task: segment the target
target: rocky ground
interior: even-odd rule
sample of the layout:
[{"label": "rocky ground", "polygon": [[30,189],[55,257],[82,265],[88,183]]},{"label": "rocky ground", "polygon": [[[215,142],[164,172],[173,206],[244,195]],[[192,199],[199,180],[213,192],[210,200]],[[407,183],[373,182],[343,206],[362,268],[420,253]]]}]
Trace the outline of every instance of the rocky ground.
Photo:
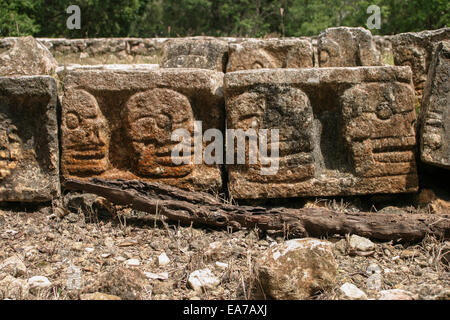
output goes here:
[{"label": "rocky ground", "polygon": [[[76,299],[175,299],[179,300],[212,299],[262,299],[266,297],[262,290],[255,264],[268,250],[286,242],[282,238],[271,237],[254,230],[234,232],[230,230],[214,230],[203,227],[182,226],[168,223],[160,216],[152,216],[122,207],[97,206],[99,197],[70,195],[64,206],[34,208],[12,207],[0,209],[0,299],[53,299],[57,300]],[[450,270],[448,264],[450,252],[450,243],[428,237],[421,243],[409,245],[391,243],[373,243],[365,238],[336,236],[325,239],[332,243],[332,250],[337,263],[337,274],[329,287],[310,296],[309,299],[374,299],[394,297],[405,299],[450,299]],[[343,202],[325,201],[323,205],[344,210],[354,210],[352,206]],[[307,206],[319,205],[319,201],[306,203]],[[404,291],[386,291],[399,288]]]}]

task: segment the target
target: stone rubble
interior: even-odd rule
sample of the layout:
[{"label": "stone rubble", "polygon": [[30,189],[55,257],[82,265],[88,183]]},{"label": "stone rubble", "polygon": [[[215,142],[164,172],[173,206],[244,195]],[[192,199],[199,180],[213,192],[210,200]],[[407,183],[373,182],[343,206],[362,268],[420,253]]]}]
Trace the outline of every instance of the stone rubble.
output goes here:
[{"label": "stone rubble", "polygon": [[20,258],[16,256],[14,256],[7,259],[0,263],[0,272],[8,273],[10,275],[14,277],[18,277],[23,276],[26,274],[27,270],[26,266]]},{"label": "stone rubble", "polygon": [[267,251],[257,262],[256,271],[265,295],[274,299],[281,300],[297,300],[306,299],[321,291],[334,285],[337,271],[337,264],[332,251],[332,244],[326,241],[322,241],[315,239],[299,239],[288,241],[270,248]]},{"label": "stone rubble", "polygon": [[390,290],[383,290],[378,293],[377,300],[416,300],[418,299],[417,295],[415,295],[410,292],[404,290],[398,289],[392,289]]},{"label": "stone rubble", "polygon": [[210,269],[206,268],[206,269],[197,270],[193,272],[189,275],[188,282],[189,286],[195,291],[198,292],[202,292],[202,290],[214,289],[216,287],[220,284],[220,280],[216,277]]},{"label": "stone rubble", "polygon": [[340,290],[344,295],[345,297],[350,300],[368,300],[367,294],[353,284],[348,283],[344,283],[340,288]]},{"label": "stone rubble", "polygon": [[370,240],[366,238],[358,236],[359,235],[352,235],[350,238],[349,245],[351,250],[362,252],[368,252],[373,251],[375,247],[374,243]]},{"label": "stone rubble", "polygon": [[30,289],[30,290],[35,291],[42,289],[46,289],[52,286],[52,284],[47,277],[43,276],[33,276],[27,280],[28,285]]},{"label": "stone rubble", "polygon": [[420,125],[420,142],[421,158],[423,162],[448,169],[450,169],[450,72],[450,41],[444,41],[439,43],[435,52],[429,69],[428,78],[425,84],[423,99],[419,117]]},{"label": "stone rubble", "polygon": [[165,252],[161,254],[160,254],[158,258],[158,265],[161,266],[165,266],[169,264],[170,262],[170,260],[166,253]]},{"label": "stone rubble", "polygon": [[31,36],[19,38],[9,50],[1,54],[0,55],[0,76],[21,76],[44,75],[54,75],[58,64],[48,49],[40,42],[35,39]]}]

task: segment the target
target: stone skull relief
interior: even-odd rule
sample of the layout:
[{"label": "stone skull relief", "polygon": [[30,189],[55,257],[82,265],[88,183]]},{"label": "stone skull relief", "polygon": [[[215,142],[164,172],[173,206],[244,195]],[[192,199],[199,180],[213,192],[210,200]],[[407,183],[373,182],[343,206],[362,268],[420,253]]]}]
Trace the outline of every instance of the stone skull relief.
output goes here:
[{"label": "stone skull relief", "polygon": [[414,111],[414,93],[412,87],[406,84],[394,82],[389,84],[375,83],[359,84],[345,91],[341,98],[344,123],[343,133],[350,150],[355,174],[364,177],[377,177],[409,174],[415,170],[415,158],[414,151],[416,139],[415,138],[414,125],[416,118]]},{"label": "stone skull relief", "polygon": [[[83,70],[74,69],[68,72],[62,108],[62,163],[63,175],[68,178],[83,179],[94,178],[136,180],[164,183],[191,190],[217,190],[221,185],[221,174],[219,164],[196,163],[194,160],[195,138],[188,142],[177,140],[173,136],[174,132],[181,131],[191,138],[195,136],[195,122],[203,122],[203,131],[223,128],[223,91],[219,90],[223,82],[223,73],[209,70],[193,69],[146,69],[138,70],[125,68],[120,71],[101,70],[87,68]],[[181,145],[187,152],[172,156],[173,150]]]},{"label": "stone skull relief", "polygon": [[63,173],[74,175],[102,174],[108,167],[109,136],[110,136],[108,125],[106,120],[102,113],[94,96],[83,90],[68,90],[65,94],[63,113],[63,127],[66,133],[63,137],[64,150],[62,155],[63,163],[62,167]]},{"label": "stone skull relief", "polygon": [[279,198],[303,196],[362,194],[377,192],[384,193],[392,191],[405,192],[417,189],[417,172],[414,150],[416,144],[415,129],[414,90],[411,84],[411,75],[406,68],[374,67],[362,67],[344,71],[344,68],[288,69],[239,72],[226,74],[227,112],[227,128],[251,129],[279,129],[279,171],[273,176],[263,176],[251,166],[231,166],[229,170],[230,192],[235,198]]},{"label": "stone skull relief", "polygon": [[192,164],[175,166],[171,157],[171,150],[177,144],[171,140],[172,132],[177,129],[185,129],[190,132],[193,132],[194,119],[192,109],[188,99],[183,95],[175,91],[167,89],[154,89],[148,91],[135,94],[128,101],[125,108],[126,112],[126,129],[131,141],[136,160],[133,166],[133,171],[138,175],[146,177],[159,177],[174,178],[187,176],[192,170]]},{"label": "stone skull relief", "polygon": [[247,172],[252,173],[248,179],[255,182],[287,182],[300,181],[311,178],[314,174],[313,155],[314,147],[313,143],[314,127],[312,106],[307,95],[301,89],[288,87],[272,88],[261,87],[252,91],[244,93],[231,100],[229,108],[228,121],[228,128],[247,130],[251,128],[256,130],[261,129],[279,129],[279,170],[277,175],[262,176],[255,173],[259,171],[260,166],[249,167]]}]

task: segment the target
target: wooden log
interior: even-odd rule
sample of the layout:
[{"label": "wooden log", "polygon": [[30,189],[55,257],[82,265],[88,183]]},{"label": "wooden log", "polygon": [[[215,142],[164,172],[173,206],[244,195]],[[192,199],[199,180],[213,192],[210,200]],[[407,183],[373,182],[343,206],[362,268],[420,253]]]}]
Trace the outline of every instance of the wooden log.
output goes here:
[{"label": "wooden log", "polygon": [[147,183],[139,181],[119,180],[112,181],[96,179],[91,179],[84,181],[69,179],[62,183],[65,189],[82,191],[99,195],[118,205],[126,205],[140,211],[167,216],[169,220],[186,224],[192,223],[224,228],[231,227],[235,230],[257,227],[263,231],[286,234],[289,238],[318,237],[336,235],[354,234],[381,241],[412,242],[419,242],[428,234],[444,239],[450,239],[450,215],[393,214],[379,213],[342,213],[322,208],[305,208],[301,209],[271,208],[233,205],[225,203],[206,193],[188,191],[157,183]]}]

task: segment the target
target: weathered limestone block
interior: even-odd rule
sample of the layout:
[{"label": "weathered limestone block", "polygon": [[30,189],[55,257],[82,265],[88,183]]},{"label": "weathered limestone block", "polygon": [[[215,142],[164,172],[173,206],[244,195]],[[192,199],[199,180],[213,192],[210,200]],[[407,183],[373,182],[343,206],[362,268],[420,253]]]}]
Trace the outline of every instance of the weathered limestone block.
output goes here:
[{"label": "weathered limestone block", "polygon": [[450,41],[444,41],[439,44],[433,59],[429,72],[425,88],[420,115],[421,158],[424,162],[450,169]]},{"label": "weathered limestone block", "polygon": [[300,300],[307,299],[320,292],[333,287],[335,285],[338,265],[332,250],[333,246],[331,242],[310,238],[287,241],[269,248],[257,261],[255,269],[265,295],[273,299],[280,300]]},{"label": "weathered limestone block", "polygon": [[38,202],[49,201],[59,194],[59,157],[57,113],[56,109],[57,101],[57,90],[55,80],[48,76],[33,76],[29,77],[0,77],[0,201],[15,202]]},{"label": "weathered limestone block", "polygon": [[[223,130],[224,115],[223,88],[223,73],[208,70],[190,69],[139,69],[105,70],[85,69],[65,71],[64,80],[65,90],[62,105],[62,172],[65,177],[83,178],[100,177],[110,179],[137,179],[145,181],[156,181],[191,190],[216,191],[221,187],[221,173],[218,165],[192,164],[192,160],[185,164],[175,165],[170,154],[179,141],[171,141],[172,133],[177,129],[185,129],[192,137],[194,130],[194,121],[202,121],[203,132],[211,128]],[[192,143],[189,147],[193,158],[193,148]]]},{"label": "weathered limestone block", "polygon": [[398,34],[391,37],[392,46],[394,55],[395,65],[402,66],[410,66],[413,72],[413,81],[420,101],[427,77],[428,71],[436,47],[439,42],[445,40],[450,40],[450,28],[444,28],[438,30],[418,32],[419,33],[408,33]]},{"label": "weathered limestone block", "polygon": [[[265,157],[260,144],[257,164],[251,164],[247,152],[245,165],[234,164],[229,166],[229,189],[233,197],[238,199],[295,197],[300,196],[326,196],[413,192],[417,190],[418,184],[414,151],[416,143],[414,127],[416,116],[414,108],[414,91],[412,86],[410,69],[406,67],[360,67],[348,68],[285,69],[242,71],[225,74],[225,87],[227,122],[227,129],[242,129],[245,133],[254,128],[259,138],[259,142],[264,141],[261,129],[279,130],[279,143],[273,141],[269,134],[267,140],[268,150],[279,150],[279,157],[273,156],[270,151]],[[263,172],[263,168],[278,170]],[[227,149],[232,149],[227,139]]]},{"label": "weathered limestone block", "polygon": [[313,67],[313,51],[311,41],[303,39],[292,39],[284,40],[274,39],[266,40],[253,39],[229,45],[229,58],[227,68],[227,72],[255,69],[272,68],[302,68]]},{"label": "weathered limestone block", "polygon": [[58,64],[46,47],[34,39],[33,37],[29,36],[30,37],[19,38],[16,40],[14,46],[9,50],[0,55],[0,76],[10,76],[33,75],[53,75]]},{"label": "weathered limestone block", "polygon": [[381,65],[380,54],[377,49],[371,33],[369,30],[362,28],[336,27],[338,28],[330,28],[319,35],[318,44],[319,61],[320,67],[343,67],[366,66],[377,66]]},{"label": "weathered limestone block", "polygon": [[377,50],[380,52],[381,60],[381,64],[384,65],[395,65],[394,57],[391,39],[391,36],[373,36],[376,46]]},{"label": "weathered limestone block", "polygon": [[2,53],[8,50],[9,50],[13,47],[17,40],[17,38],[13,37],[8,37],[4,38],[0,38],[0,53]]},{"label": "weathered limestone block", "polygon": [[80,39],[55,39],[41,38],[37,39],[50,50],[55,57],[57,61],[63,64],[75,63],[87,65],[97,64],[128,63],[141,64],[158,63],[162,55],[162,49],[164,42],[168,39],[160,38],[102,38]]},{"label": "weathered limestone block", "polygon": [[215,38],[201,37],[196,38],[170,39],[164,45],[164,53],[161,64],[164,68],[197,68],[214,70],[224,72],[228,55],[228,43],[225,41],[219,40]]}]

